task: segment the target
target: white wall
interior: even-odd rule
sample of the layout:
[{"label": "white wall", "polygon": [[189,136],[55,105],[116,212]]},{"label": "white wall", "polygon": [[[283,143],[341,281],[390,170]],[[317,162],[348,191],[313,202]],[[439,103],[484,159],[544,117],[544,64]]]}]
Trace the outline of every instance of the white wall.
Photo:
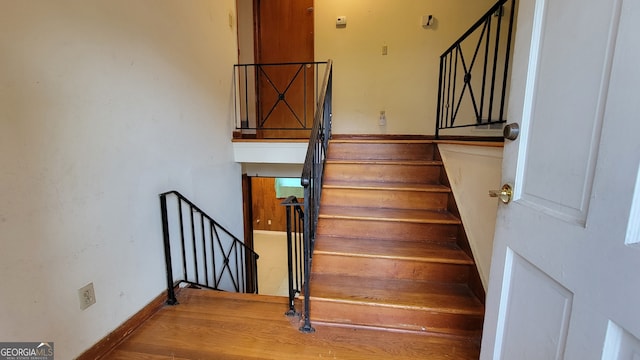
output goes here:
[{"label": "white wall", "polygon": [[[238,64],[254,64],[254,25],[253,0],[236,0],[237,8],[237,26],[238,48]],[[247,91],[247,89],[255,89],[255,75],[253,66],[246,68],[238,68],[235,75],[238,88],[237,92],[239,109],[237,119],[235,119],[237,128],[242,128],[241,119],[249,120],[248,127],[252,128],[256,128],[256,95],[255,91]],[[243,133],[255,133],[255,130],[243,130]],[[243,99],[243,94],[247,94],[246,103]],[[245,70],[247,70],[245,77]]]},{"label": "white wall", "polygon": [[[191,0],[187,2],[166,0],[50,0],[46,1],[3,1],[0,13],[0,239],[0,268],[3,289],[0,293],[0,340],[5,341],[55,341],[56,359],[71,359],[95,343],[162,292],[165,280],[158,193],[171,189],[179,189],[242,239],[241,168],[233,160],[231,141],[232,124],[231,77],[237,54],[235,22],[229,17],[235,10],[235,0]],[[79,308],[77,290],[91,281],[95,286],[97,303],[83,312]]]},{"label": "white wall", "polygon": [[493,248],[493,240],[497,213],[498,199],[488,197],[488,190],[500,189],[503,147],[493,147],[447,144],[439,144],[438,146],[460,213],[471,248],[485,289],[487,289]]},{"label": "white wall", "polygon": [[[439,56],[445,50],[494,4],[496,0],[348,0],[315,0],[315,56],[317,60],[334,59],[333,96],[333,133],[352,134],[430,134],[434,134],[438,84]],[[431,28],[425,29],[420,26],[420,17],[425,14],[434,14],[436,24]],[[347,16],[347,27],[335,28],[336,16]],[[387,126],[378,126],[379,113],[382,109],[386,111]],[[388,45],[388,56],[381,55],[382,45]]]}]

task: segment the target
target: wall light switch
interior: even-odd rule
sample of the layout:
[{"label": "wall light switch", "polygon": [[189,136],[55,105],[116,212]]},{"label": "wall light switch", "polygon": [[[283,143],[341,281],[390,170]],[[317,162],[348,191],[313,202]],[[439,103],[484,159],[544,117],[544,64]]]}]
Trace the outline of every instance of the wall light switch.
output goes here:
[{"label": "wall light switch", "polygon": [[78,290],[78,295],[80,303],[80,309],[83,310],[96,303],[96,299],[95,294],[93,283],[89,283],[83,287]]},{"label": "wall light switch", "polygon": [[425,28],[430,27],[433,25],[434,19],[433,15],[423,15],[421,18],[421,26]]},{"label": "wall light switch", "polygon": [[380,126],[386,126],[387,121],[386,116],[386,111],[381,109],[378,124]]},{"label": "wall light switch", "polygon": [[338,16],[336,20],[336,27],[346,27],[347,23],[347,17],[345,16]]}]

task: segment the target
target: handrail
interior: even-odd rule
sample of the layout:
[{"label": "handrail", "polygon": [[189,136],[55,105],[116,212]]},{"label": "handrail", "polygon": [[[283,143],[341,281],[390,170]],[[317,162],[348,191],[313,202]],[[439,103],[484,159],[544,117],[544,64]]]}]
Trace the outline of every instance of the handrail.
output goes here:
[{"label": "handrail", "polygon": [[249,132],[259,130],[283,130],[303,134],[308,133],[312,127],[312,119],[313,103],[318,101],[320,93],[319,88],[319,74],[326,62],[311,61],[309,62],[282,62],[278,63],[238,64],[234,65],[234,86],[235,126],[236,130]]},{"label": "handrail", "polygon": [[[505,123],[510,57],[516,0],[500,0],[440,56],[439,81],[435,136],[439,138],[440,130],[467,127],[473,127]],[[502,29],[502,20],[505,14],[505,8],[508,8],[508,26],[506,36]],[[495,32],[491,33],[494,19],[497,19]],[[471,36],[479,32],[477,40]],[[462,88],[458,94],[458,87]]]},{"label": "handrail", "polygon": [[[311,132],[301,178],[301,183],[304,188],[304,204],[301,208],[297,198],[291,197],[281,203],[287,207],[287,233],[289,249],[289,308],[288,315],[298,315],[295,310],[294,297],[302,291],[304,296],[303,311],[299,314],[303,317],[304,323],[299,330],[305,333],[315,332],[310,322],[310,280],[311,264],[316,232],[319,210],[325,159],[331,132],[332,102],[332,61],[328,60],[326,69],[314,118],[313,128]],[[299,255],[302,259],[301,264],[293,264],[293,260],[298,258]],[[295,280],[300,277],[302,278],[302,290]],[[302,229],[297,225],[301,220],[303,224]],[[291,208],[296,209],[292,214]]]},{"label": "handrail", "polygon": [[[177,285],[184,283],[195,286],[218,290],[252,293],[258,293],[257,270],[258,254],[246,245],[197,206],[177,191],[169,191],[159,195],[160,199],[162,221],[168,296],[167,304],[173,305],[178,304],[174,290]],[[173,265],[178,265],[182,270],[181,274],[175,278],[173,270]],[[176,206],[174,210],[170,210],[167,204],[172,199]],[[174,226],[170,228],[170,219],[174,220]]]}]

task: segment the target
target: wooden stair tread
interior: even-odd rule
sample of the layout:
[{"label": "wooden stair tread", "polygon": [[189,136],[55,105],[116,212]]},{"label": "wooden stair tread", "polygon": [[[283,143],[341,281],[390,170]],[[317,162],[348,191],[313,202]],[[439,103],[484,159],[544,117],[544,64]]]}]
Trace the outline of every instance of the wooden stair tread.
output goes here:
[{"label": "wooden stair tread", "polygon": [[432,144],[436,142],[435,140],[421,139],[331,139],[329,143],[352,143],[357,144],[361,143],[384,144]]},{"label": "wooden stair tread", "polygon": [[443,161],[435,160],[369,160],[365,159],[361,160],[354,160],[336,159],[326,158],[326,164],[331,165],[331,164],[356,165],[404,165],[427,166],[441,166]]},{"label": "wooden stair tread", "polygon": [[357,182],[345,180],[339,180],[327,179],[323,184],[323,188],[359,189],[376,190],[416,191],[429,192],[451,192],[450,188],[444,185],[440,184],[416,183],[385,182],[369,182],[365,181]]},{"label": "wooden stair tread", "polygon": [[347,219],[361,219],[366,220],[375,219],[381,221],[394,221],[424,223],[449,224],[461,224],[460,219],[447,211],[408,209],[398,209],[382,208],[360,207],[338,206],[321,206],[319,216],[322,218]]},{"label": "wooden stair tread", "polygon": [[436,224],[432,223],[379,221],[374,218],[351,219],[324,217],[321,213],[318,223],[317,235],[354,237],[398,241],[417,241],[456,242],[459,231],[457,224]]},{"label": "wooden stair tread", "polygon": [[312,274],[310,282],[311,290],[310,300],[336,302],[407,309],[455,314],[483,315],[484,307],[465,284],[458,284],[399,279],[384,279],[327,274]]},{"label": "wooden stair tread", "polygon": [[316,239],[314,254],[319,255],[323,254],[350,257],[359,257],[382,258],[400,260],[408,260],[426,262],[474,265],[473,260],[453,242],[403,241],[397,241],[370,239],[336,237],[319,235]]}]

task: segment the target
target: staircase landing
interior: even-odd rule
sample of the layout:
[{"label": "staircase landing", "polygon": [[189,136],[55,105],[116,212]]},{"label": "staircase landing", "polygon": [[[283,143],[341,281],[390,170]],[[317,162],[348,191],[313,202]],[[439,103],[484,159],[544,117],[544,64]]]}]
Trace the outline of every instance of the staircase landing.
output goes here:
[{"label": "staircase landing", "polygon": [[419,359],[442,360],[446,359],[469,360],[479,358],[479,344],[468,340],[439,336],[428,336],[370,329],[315,325],[316,333],[304,334],[298,331],[299,324],[284,316],[283,312],[287,307],[287,299],[283,297],[228,293],[185,288],[177,295],[180,305],[164,307],[149,320],[143,324],[103,359],[115,360],[134,359],[278,359],[390,359],[407,360]]}]

